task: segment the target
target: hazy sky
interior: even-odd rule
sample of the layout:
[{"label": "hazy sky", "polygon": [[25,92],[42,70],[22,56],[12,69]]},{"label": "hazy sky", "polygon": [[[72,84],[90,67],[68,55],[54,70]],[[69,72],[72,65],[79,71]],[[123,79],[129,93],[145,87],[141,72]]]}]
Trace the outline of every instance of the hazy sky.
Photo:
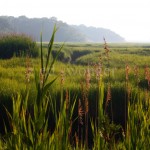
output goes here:
[{"label": "hazy sky", "polygon": [[54,16],[58,19],[69,24],[77,24],[75,25],[84,24],[87,26],[92,26],[99,27],[108,28],[124,37],[128,41],[146,42],[150,42],[150,0],[38,0],[1,0],[0,11],[0,15],[15,16],[15,17],[19,16],[24,15],[30,18],[37,17],[47,17],[49,18]]}]

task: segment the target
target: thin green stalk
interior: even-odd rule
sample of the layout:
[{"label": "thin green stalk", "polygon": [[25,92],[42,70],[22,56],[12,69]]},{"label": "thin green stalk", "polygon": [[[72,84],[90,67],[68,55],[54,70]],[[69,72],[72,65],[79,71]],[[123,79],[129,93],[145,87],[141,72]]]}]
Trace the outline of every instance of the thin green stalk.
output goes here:
[{"label": "thin green stalk", "polygon": [[43,55],[43,51],[42,38],[42,34],[41,32],[40,39],[41,43],[40,41],[41,45],[40,44],[41,48],[40,46],[41,49],[41,73],[44,74],[44,66]]}]

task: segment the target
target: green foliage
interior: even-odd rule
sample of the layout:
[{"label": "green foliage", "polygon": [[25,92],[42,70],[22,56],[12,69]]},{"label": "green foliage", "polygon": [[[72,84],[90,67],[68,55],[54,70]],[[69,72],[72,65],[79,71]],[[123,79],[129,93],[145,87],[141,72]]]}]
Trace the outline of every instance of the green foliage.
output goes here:
[{"label": "green foliage", "polygon": [[[147,149],[147,147],[150,147],[150,127],[150,120],[149,116],[150,116],[149,102],[150,98],[145,95],[141,95],[143,94],[140,92],[136,93],[136,94],[137,99],[136,99],[132,102],[129,101],[128,106],[128,116],[127,129],[126,138],[124,142],[125,142],[126,149]],[[146,95],[146,90],[145,93]]]},{"label": "green foliage", "polygon": [[0,38],[0,58],[10,58],[14,56],[14,55],[17,56],[26,56],[27,54],[33,57],[37,57],[38,55],[38,48],[36,44],[37,43],[33,41],[32,38],[22,34],[23,35],[15,34],[8,34],[6,35],[1,35]]},{"label": "green foliage", "polygon": [[[97,50],[100,45],[93,45],[93,50],[91,45],[83,44],[85,45],[67,45],[64,47],[54,42],[55,35],[57,30],[55,25],[49,45],[42,43],[42,34],[40,43],[41,53],[40,58],[35,59],[31,59],[31,75],[28,83],[25,79],[26,73],[25,73],[29,66],[26,67],[25,58],[13,58],[9,60],[0,60],[0,116],[1,122],[4,122],[4,135],[0,135],[0,149],[57,149],[89,149],[103,149],[146,149],[149,147],[150,125],[150,102],[150,95],[148,87],[148,82],[144,75],[144,70],[143,66],[150,61],[147,56],[132,54],[128,51],[121,53],[122,49],[120,51],[116,50],[114,44],[112,47],[110,63],[109,70],[107,69],[108,63],[105,57],[104,52],[101,48],[100,54]],[[88,64],[88,58],[95,63],[87,66],[76,65],[58,62],[56,61],[61,52],[72,57],[76,62],[78,58]],[[79,117],[78,112],[78,106],[77,102],[82,98],[88,100],[88,116],[85,112],[86,106],[83,105],[82,109],[83,125],[78,124]],[[87,67],[91,73],[90,86],[88,93],[86,88],[84,92],[81,90],[80,83],[84,83]],[[103,55],[103,65],[101,69],[100,76],[96,76],[99,70],[92,68],[96,67],[96,62],[99,62],[99,54]],[[131,64],[127,82],[125,68],[125,63]],[[139,70],[138,75],[136,75],[134,65],[139,65]],[[111,88],[109,92],[111,95],[108,99],[108,84]],[[92,130],[91,133],[87,134],[87,128]],[[53,50],[57,52],[53,56]],[[91,141],[86,139],[91,138],[93,139]],[[62,48],[67,50],[62,52]],[[138,51],[135,47],[134,52]],[[64,71],[64,76],[62,75],[62,71]],[[117,64],[117,68],[113,69]],[[64,84],[61,80],[65,80]],[[84,136],[88,134],[88,138]],[[83,57],[88,57],[87,60]],[[85,104],[83,99],[82,104]],[[87,117],[88,121],[84,119]],[[134,60],[133,56],[136,56]],[[3,119],[1,119],[3,113]],[[86,49],[85,54],[84,49]]]}]

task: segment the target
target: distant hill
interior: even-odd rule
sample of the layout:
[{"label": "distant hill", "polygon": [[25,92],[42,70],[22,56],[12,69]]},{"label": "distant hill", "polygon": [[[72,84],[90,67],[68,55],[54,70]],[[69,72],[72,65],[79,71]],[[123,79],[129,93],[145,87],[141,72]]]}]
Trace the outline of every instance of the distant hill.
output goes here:
[{"label": "distant hill", "polygon": [[123,42],[124,40],[125,39],[116,33],[108,29],[103,28],[89,27],[84,26],[86,25],[81,25],[79,26],[72,26],[76,29],[85,35],[87,38],[88,39],[92,42],[103,42],[103,40],[104,36],[108,43],[109,42]]},{"label": "distant hill", "polygon": [[54,24],[56,24],[59,28],[56,34],[56,36],[55,41],[60,42],[65,42],[63,41],[70,42],[103,42],[103,37],[105,37],[108,43],[109,42],[123,42],[125,41],[123,37],[122,37],[116,33],[108,29],[103,28],[87,27],[84,25],[78,25],[80,26],[74,25],[68,25],[68,24],[61,21],[58,21],[55,17],[49,18],[32,18],[30,19],[24,16],[21,16],[17,18],[10,16],[0,16],[0,33],[23,33],[33,37],[36,41],[39,41],[40,39],[40,34],[42,30],[43,37],[43,41],[49,41],[50,37],[51,36]]}]

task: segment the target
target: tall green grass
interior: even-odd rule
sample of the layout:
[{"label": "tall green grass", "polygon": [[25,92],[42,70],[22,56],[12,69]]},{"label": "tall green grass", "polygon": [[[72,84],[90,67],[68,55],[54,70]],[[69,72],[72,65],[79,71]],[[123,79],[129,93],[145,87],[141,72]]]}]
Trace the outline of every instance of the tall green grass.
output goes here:
[{"label": "tall green grass", "polygon": [[29,54],[33,57],[37,57],[38,55],[38,50],[37,50],[38,48],[35,41],[32,40],[32,38],[22,34],[23,35],[15,34],[6,34],[5,36],[5,34],[0,36],[0,58],[7,59],[13,57],[14,55],[17,56],[21,56],[31,53]]},{"label": "tall green grass", "polygon": [[[108,54],[108,48],[105,40],[105,52],[107,57],[102,62],[99,58],[97,65],[96,63],[93,71],[94,66],[78,66],[80,73],[76,72],[76,66],[74,66],[73,70],[63,70],[66,66],[56,61],[64,45],[60,46],[56,54],[52,56],[55,34],[57,30],[56,26],[55,26],[49,43],[46,49],[43,49],[42,36],[40,46],[41,47],[40,64],[35,64],[33,72],[35,73],[29,76],[29,82],[20,83],[16,82],[22,80],[23,76],[18,76],[14,78],[14,74],[18,73],[15,71],[16,61],[19,61],[19,57],[11,60],[12,69],[9,73],[6,66],[7,61],[1,63],[0,69],[4,72],[0,74],[3,79],[7,76],[6,80],[0,82],[4,85],[6,82],[8,87],[2,86],[6,88],[0,90],[4,97],[9,94],[10,107],[9,104],[1,99],[0,103],[1,108],[3,108],[6,117],[3,121],[4,125],[5,134],[0,136],[0,149],[27,149],[31,150],[44,149],[94,149],[147,149],[150,145],[150,117],[149,77],[150,73],[148,72],[147,77],[143,80],[143,70],[136,75],[132,68],[128,73],[127,68],[119,70],[117,70],[115,75],[111,72],[112,60],[111,53]],[[26,74],[31,64],[23,69],[19,68],[24,76],[25,80]],[[116,121],[119,115],[124,122],[122,126]],[[145,83],[142,87],[136,78],[142,79]],[[53,72],[54,64],[58,64],[60,66]],[[78,83],[70,85],[71,79]],[[38,62],[33,59],[32,58],[32,64]],[[109,70],[105,71],[106,65]],[[119,82],[115,80],[119,77]],[[6,118],[9,122],[4,122]]]}]

